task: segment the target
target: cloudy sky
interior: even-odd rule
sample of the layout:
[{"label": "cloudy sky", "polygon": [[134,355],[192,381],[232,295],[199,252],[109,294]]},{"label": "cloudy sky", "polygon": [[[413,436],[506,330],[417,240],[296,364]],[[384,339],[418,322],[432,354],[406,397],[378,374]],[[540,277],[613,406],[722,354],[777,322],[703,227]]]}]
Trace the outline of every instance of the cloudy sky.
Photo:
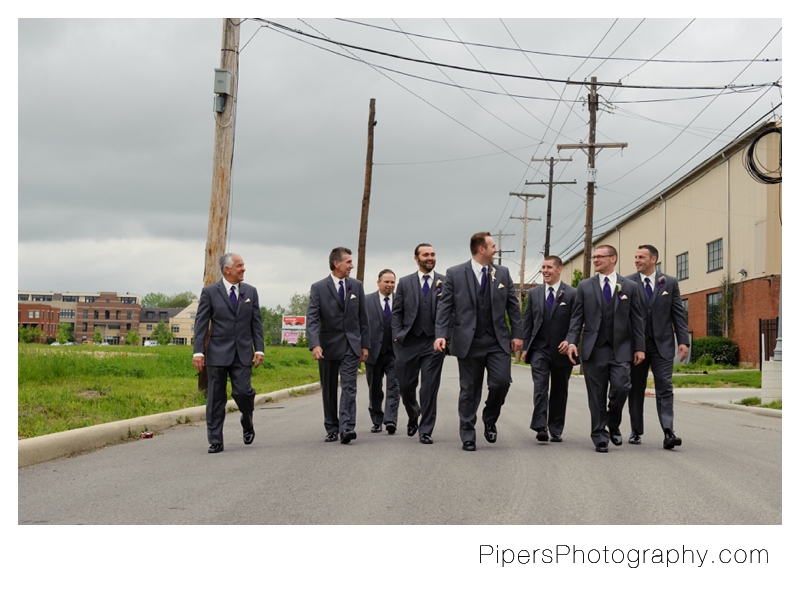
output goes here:
[{"label": "cloudy sky", "polygon": [[[365,273],[369,291],[379,270],[388,266],[401,275],[414,271],[413,247],[422,241],[435,245],[440,270],[468,259],[468,236],[477,231],[502,232],[503,261],[519,279],[523,232],[523,202],[509,192],[546,193],[546,187],[524,184],[547,179],[547,166],[531,159],[573,158],[556,164],[555,179],[578,183],[554,188],[551,253],[569,256],[582,246],[587,158],[581,150],[556,150],[556,145],[588,141],[587,85],[579,84],[595,76],[601,84],[596,142],[628,143],[626,150],[604,149],[597,158],[596,228],[605,229],[730,142],[781,104],[782,46],[781,19],[352,19],[247,19],[242,23],[229,248],[244,255],[248,281],[257,286],[264,306],[275,307],[328,273],[327,254],[333,246],[349,246],[356,254],[364,187],[369,101],[376,98],[375,148]],[[212,110],[214,69],[220,65],[222,20],[22,20],[18,28],[18,290],[40,291],[197,292],[202,288],[215,123]],[[530,200],[528,232],[526,281],[536,280],[544,246],[546,200]]]}]

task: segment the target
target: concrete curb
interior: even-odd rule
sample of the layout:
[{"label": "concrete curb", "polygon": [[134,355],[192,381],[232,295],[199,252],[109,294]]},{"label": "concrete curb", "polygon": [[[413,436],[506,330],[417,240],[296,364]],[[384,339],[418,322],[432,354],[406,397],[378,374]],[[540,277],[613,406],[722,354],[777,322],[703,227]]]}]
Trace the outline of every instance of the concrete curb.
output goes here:
[{"label": "concrete curb", "polygon": [[[24,467],[64,457],[75,455],[133,438],[138,438],[142,431],[162,431],[174,426],[205,419],[205,405],[169,412],[161,413],[71,430],[63,432],[25,439],[18,441],[18,468]],[[320,382],[310,384],[255,396],[255,406],[263,404],[271,397],[274,401],[320,389]],[[231,398],[228,402],[228,408],[238,409],[235,402]]]},{"label": "concrete curb", "polygon": [[729,403],[695,401],[699,404],[718,408],[745,411],[759,415],[782,418],[782,410],[771,409],[762,407],[741,405]]}]

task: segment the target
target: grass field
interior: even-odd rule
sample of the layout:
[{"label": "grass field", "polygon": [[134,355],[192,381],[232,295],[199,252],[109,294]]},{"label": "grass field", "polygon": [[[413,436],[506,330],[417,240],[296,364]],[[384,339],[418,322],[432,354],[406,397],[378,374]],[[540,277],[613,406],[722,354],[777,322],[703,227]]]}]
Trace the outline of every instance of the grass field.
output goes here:
[{"label": "grass field", "polygon": [[[20,344],[18,351],[18,438],[26,438],[140,416],[176,410],[205,404],[205,397],[197,388],[197,373],[191,364],[192,346],[135,347],[117,346],[49,346]],[[318,381],[318,365],[307,349],[286,347],[270,347],[265,350],[265,359],[262,365],[253,371],[252,384],[258,394]]]},{"label": "grass field", "polygon": [[[761,371],[746,371],[721,372],[717,373],[677,375],[673,375],[673,387],[678,388],[761,388]],[[648,379],[648,388],[654,387],[652,379]]]}]

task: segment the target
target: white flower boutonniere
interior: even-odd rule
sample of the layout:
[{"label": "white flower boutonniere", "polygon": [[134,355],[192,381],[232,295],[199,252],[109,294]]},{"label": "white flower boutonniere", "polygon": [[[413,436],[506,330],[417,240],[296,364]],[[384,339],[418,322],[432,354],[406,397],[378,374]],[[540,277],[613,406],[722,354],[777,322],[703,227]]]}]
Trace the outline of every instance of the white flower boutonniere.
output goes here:
[{"label": "white flower boutonniere", "polygon": [[666,278],[663,276],[661,276],[658,280],[657,285],[660,286],[664,285],[665,281],[666,283]]},{"label": "white flower boutonniere", "polygon": [[490,266],[491,280],[494,284],[495,280],[496,270],[494,266]]},{"label": "white flower boutonniere", "polygon": [[616,286],[616,292],[619,294],[621,294],[622,289],[621,284],[617,283]]}]

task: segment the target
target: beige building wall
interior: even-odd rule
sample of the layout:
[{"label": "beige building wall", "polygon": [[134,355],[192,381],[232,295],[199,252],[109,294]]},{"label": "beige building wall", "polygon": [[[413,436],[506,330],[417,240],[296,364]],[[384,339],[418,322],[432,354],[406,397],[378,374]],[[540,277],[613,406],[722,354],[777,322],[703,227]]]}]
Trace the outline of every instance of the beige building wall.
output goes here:
[{"label": "beige building wall", "polygon": [[196,298],[191,304],[170,319],[170,327],[173,332],[173,343],[180,344],[192,344],[194,339],[194,323],[199,302]]}]

